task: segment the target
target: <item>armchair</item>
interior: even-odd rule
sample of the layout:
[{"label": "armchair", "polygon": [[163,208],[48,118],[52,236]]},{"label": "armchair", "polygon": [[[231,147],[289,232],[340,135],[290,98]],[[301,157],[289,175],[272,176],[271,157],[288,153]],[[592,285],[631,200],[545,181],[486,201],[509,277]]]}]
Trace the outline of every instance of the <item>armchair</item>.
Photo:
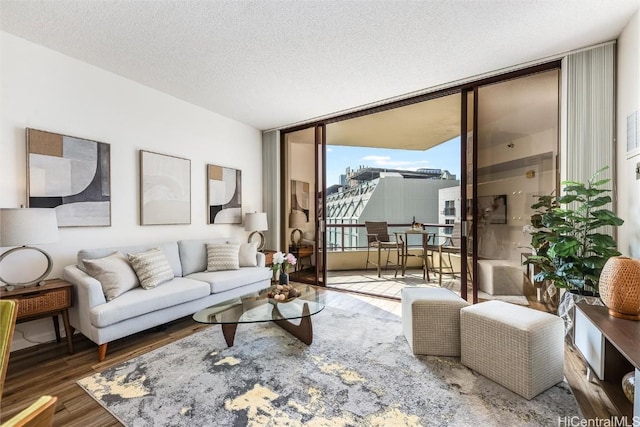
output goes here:
[{"label": "armchair", "polygon": [[10,300],[0,300],[0,400],[1,402],[5,379],[10,355],[10,350],[16,322],[17,314],[17,306],[16,301]]},{"label": "armchair", "polygon": [[51,427],[55,412],[57,400],[57,397],[53,396],[41,396],[39,399],[4,423],[0,427]]}]

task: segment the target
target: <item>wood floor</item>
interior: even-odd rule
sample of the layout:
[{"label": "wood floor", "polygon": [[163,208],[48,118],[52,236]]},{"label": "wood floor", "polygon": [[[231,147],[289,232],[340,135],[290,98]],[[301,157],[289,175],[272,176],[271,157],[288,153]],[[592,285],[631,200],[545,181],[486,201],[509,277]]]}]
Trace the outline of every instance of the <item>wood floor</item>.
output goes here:
[{"label": "wood floor", "polygon": [[[97,346],[79,334],[74,335],[75,354],[67,355],[65,342],[45,344],[11,353],[6,382],[0,408],[0,420],[4,422],[42,395],[53,395],[59,398],[53,425],[86,427],[95,426],[120,426],[119,422],[98,404],[75,383],[79,379],[179,339],[202,329],[215,326],[195,324],[189,316],[170,323],[161,328],[144,332],[110,343],[106,361],[97,364]],[[586,382],[584,365],[574,349],[568,346],[565,353],[565,373],[586,419],[607,418],[613,415],[610,403],[598,385]],[[373,297],[323,289],[327,306],[355,311],[367,315],[392,318],[399,318],[401,309],[399,300]]]}]

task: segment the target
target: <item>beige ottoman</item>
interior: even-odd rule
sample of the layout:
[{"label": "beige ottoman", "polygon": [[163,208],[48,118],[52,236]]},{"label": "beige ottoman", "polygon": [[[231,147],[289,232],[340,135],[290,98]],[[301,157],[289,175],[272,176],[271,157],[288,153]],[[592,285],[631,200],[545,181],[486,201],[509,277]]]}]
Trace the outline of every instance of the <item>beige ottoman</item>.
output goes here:
[{"label": "beige ottoman", "polygon": [[427,355],[460,356],[460,309],[469,305],[468,303],[450,290],[442,288],[432,288],[404,287],[401,295],[402,303],[402,322],[404,334],[414,354]]},{"label": "beige ottoman", "polygon": [[468,367],[527,399],[532,398],[563,380],[564,334],[564,325],[562,319],[554,315],[536,310],[499,301],[490,301],[463,308],[460,315],[461,329],[461,363]]}]

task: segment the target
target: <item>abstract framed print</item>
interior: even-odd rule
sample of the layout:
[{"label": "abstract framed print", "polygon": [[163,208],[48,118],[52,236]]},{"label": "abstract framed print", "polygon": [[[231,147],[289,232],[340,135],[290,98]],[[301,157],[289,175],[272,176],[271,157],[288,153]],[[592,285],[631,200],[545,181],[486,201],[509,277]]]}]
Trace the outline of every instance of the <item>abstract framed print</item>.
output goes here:
[{"label": "abstract framed print", "polygon": [[310,206],[310,183],[296,180],[291,180],[291,206],[292,212],[297,211],[304,213],[306,221],[304,222],[309,222]]},{"label": "abstract framed print", "polygon": [[242,224],[242,189],[241,170],[208,164],[207,167],[207,176],[208,224]]},{"label": "abstract framed print", "polygon": [[141,225],[156,225],[191,224],[191,161],[187,159],[148,151],[140,150],[140,207]]},{"label": "abstract framed print", "polygon": [[27,194],[28,206],[32,208],[55,208],[59,227],[95,226],[111,226],[110,162],[110,145],[106,143],[34,129],[26,128],[27,146]]}]

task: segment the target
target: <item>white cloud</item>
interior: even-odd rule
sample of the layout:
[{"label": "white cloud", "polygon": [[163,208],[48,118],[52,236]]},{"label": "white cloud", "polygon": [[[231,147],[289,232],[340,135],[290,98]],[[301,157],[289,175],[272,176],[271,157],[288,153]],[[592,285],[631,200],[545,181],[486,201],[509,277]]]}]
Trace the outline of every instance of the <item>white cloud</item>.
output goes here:
[{"label": "white cloud", "polygon": [[364,157],[363,156],[362,160],[378,162],[390,161],[388,160],[392,159],[388,156],[383,156],[369,155]]},{"label": "white cloud", "polygon": [[370,155],[362,158],[362,160],[372,162],[371,166],[376,167],[382,167],[398,169],[415,170],[421,168],[430,167],[430,162],[427,160],[418,160],[414,161],[400,160],[392,160],[390,156],[380,156]]}]

